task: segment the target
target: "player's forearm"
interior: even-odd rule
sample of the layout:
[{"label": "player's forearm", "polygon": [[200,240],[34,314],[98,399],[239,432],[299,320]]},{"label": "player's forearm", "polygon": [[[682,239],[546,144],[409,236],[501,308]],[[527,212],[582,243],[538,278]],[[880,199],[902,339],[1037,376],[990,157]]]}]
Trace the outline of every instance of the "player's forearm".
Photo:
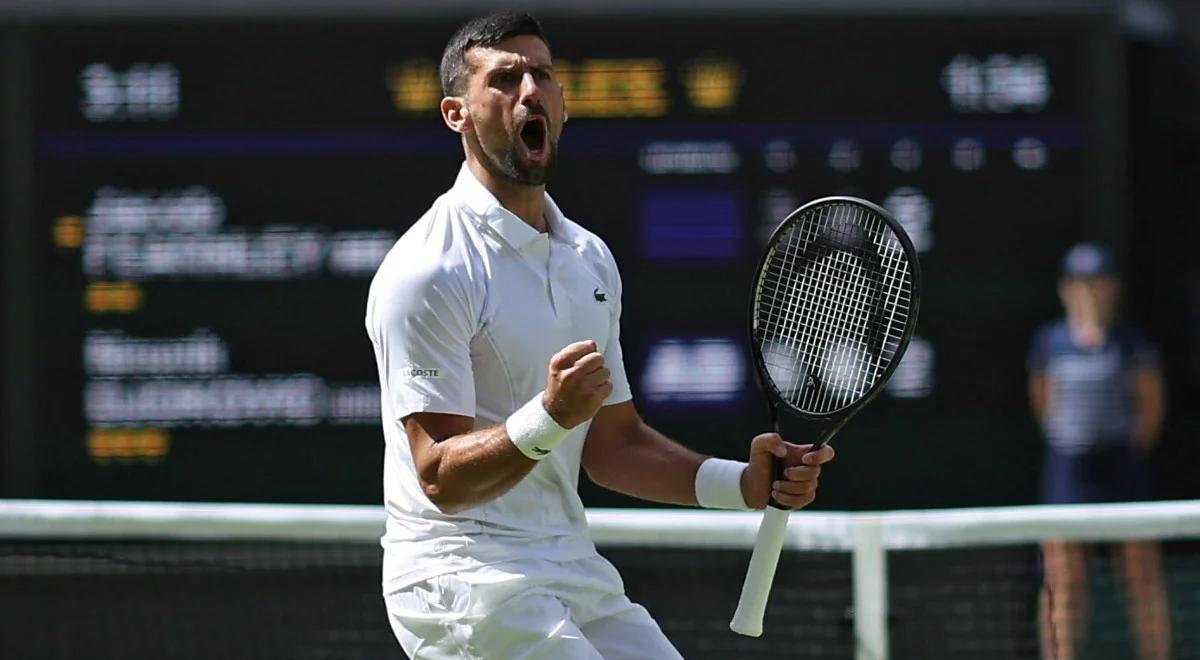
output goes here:
[{"label": "player's forearm", "polygon": [[443,439],[435,443],[423,465],[419,467],[419,477],[426,496],[444,513],[457,513],[492,500],[506,493],[530,472],[537,463],[521,453],[509,438],[505,426],[501,424]]},{"label": "player's forearm", "polygon": [[627,428],[618,439],[613,440],[610,449],[591,461],[587,472],[594,482],[611,490],[652,502],[696,506],[695,484],[696,472],[705,457],[677,443],[645,424],[639,423]]}]

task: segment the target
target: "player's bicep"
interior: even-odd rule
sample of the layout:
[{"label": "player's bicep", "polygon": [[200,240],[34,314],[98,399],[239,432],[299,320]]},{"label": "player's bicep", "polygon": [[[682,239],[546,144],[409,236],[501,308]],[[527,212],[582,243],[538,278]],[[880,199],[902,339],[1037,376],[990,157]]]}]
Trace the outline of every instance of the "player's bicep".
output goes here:
[{"label": "player's bicep", "polygon": [[582,465],[592,479],[598,483],[603,483],[607,473],[628,456],[624,449],[627,443],[636,441],[638,432],[642,425],[642,421],[631,399],[620,403],[602,406],[593,418],[585,440],[582,456]]},{"label": "player's bicep", "polygon": [[1133,373],[1133,387],[1136,399],[1139,405],[1157,409],[1165,408],[1165,385],[1161,371],[1156,366],[1137,369]]},{"label": "player's bicep", "polygon": [[1044,370],[1033,370],[1029,372],[1028,387],[1028,392],[1030,405],[1034,415],[1039,420],[1045,416],[1049,404],[1048,389],[1048,379]]}]

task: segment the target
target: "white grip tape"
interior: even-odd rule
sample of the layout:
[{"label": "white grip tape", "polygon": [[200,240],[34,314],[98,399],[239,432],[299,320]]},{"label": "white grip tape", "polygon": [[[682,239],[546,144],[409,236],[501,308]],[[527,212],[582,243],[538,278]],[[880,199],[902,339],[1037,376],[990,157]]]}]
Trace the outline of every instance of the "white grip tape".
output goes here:
[{"label": "white grip tape", "polygon": [[741,477],[748,463],[711,457],[701,462],[695,478],[695,494],[698,504],[703,508],[745,510],[751,509],[746,505],[741,488]]},{"label": "white grip tape", "polygon": [[526,456],[536,461],[540,461],[552,452],[571,431],[562,427],[549,415],[542,402],[544,393],[540,392],[506,419],[505,426],[508,436],[515,446]]},{"label": "white grip tape", "polygon": [[757,637],[762,634],[765,609],[783,544],[790,511],[767,506],[758,533],[738,605],[730,625],[731,630],[745,636]]}]

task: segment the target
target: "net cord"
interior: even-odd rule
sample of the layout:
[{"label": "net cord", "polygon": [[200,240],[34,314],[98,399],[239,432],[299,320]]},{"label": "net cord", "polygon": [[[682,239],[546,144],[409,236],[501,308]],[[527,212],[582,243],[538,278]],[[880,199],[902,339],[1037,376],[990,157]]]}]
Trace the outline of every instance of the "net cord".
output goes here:
[{"label": "net cord", "polygon": [[[1042,505],[875,512],[796,511],[791,518],[784,549],[850,551],[855,547],[855,529],[864,525],[878,526],[883,550],[920,549],[1027,544],[1049,539],[1103,541],[1200,537],[1200,500],[1117,504]],[[0,499],[0,539],[81,539],[94,538],[335,541],[378,543],[386,516],[381,505],[313,505],[88,501]],[[594,508],[586,511],[591,534],[597,545],[747,549],[753,546],[761,516],[759,512]]]}]

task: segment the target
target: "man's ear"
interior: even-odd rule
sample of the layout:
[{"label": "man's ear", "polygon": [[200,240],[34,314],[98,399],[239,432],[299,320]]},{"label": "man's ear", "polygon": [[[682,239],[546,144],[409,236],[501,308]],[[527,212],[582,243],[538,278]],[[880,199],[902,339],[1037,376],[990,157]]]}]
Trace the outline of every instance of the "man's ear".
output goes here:
[{"label": "man's ear", "polygon": [[444,121],[450,130],[460,134],[471,132],[473,128],[473,124],[465,98],[448,96],[443,98],[440,104],[440,110]]}]

